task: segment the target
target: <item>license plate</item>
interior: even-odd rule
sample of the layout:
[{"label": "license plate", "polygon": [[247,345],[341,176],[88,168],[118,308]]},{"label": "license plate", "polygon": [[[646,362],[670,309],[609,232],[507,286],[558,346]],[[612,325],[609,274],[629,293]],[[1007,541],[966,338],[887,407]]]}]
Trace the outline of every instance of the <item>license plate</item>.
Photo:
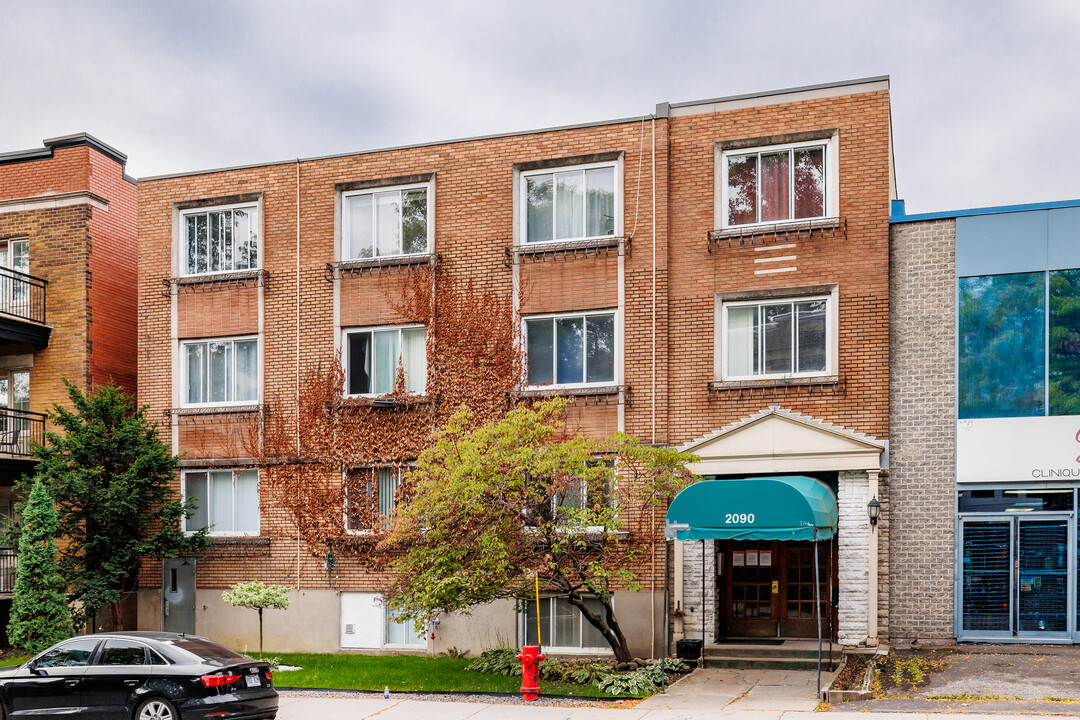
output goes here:
[{"label": "license plate", "polygon": [[261,685],[261,680],[259,676],[253,675],[249,675],[245,677],[247,687],[257,687]]}]

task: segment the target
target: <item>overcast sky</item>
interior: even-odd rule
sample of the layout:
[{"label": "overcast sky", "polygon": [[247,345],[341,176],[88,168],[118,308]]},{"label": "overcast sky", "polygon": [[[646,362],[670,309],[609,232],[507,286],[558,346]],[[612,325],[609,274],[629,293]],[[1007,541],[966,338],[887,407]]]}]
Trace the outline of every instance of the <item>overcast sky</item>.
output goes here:
[{"label": "overcast sky", "polygon": [[889,74],[899,194],[912,212],[1080,198],[1080,172],[1071,166],[1080,156],[1080,1],[952,2],[809,0],[797,2],[620,0],[616,2],[430,2],[260,1],[214,2],[0,0],[0,151],[35,148],[46,138],[85,130],[129,155],[128,173],[139,177],[649,114],[660,101],[685,101]]}]

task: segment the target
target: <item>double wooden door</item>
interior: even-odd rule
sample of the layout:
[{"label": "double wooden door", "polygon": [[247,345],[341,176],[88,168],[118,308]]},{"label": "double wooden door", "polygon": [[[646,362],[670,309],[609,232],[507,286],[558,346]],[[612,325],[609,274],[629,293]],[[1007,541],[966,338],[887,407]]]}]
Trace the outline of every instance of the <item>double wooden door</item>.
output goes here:
[{"label": "double wooden door", "polygon": [[[835,543],[817,542],[818,566],[817,577],[819,606],[815,602],[814,556],[815,544],[811,542],[785,541],[719,541],[717,550],[718,586],[720,590],[721,605],[719,634],[721,638],[816,637],[818,632],[818,614],[822,619],[822,632],[827,635],[830,631],[829,616],[836,611],[832,606],[833,588],[837,588]],[[835,616],[831,628],[835,631]],[[830,564],[830,547],[833,556]]]}]

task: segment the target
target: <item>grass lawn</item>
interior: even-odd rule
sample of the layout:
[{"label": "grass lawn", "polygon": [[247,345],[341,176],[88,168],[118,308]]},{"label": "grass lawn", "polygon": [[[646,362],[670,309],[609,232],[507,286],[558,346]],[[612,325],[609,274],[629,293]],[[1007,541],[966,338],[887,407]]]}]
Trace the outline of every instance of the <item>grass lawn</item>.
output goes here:
[{"label": "grass lawn", "polygon": [[[303,667],[298,671],[279,671],[274,673],[274,684],[281,687],[311,687],[381,691],[388,686],[392,692],[425,691],[520,692],[521,677],[510,677],[465,670],[471,659],[443,657],[435,658],[411,656],[377,656],[353,654],[307,654],[285,653],[277,655],[283,665],[293,665]],[[549,695],[573,695],[606,698],[613,696],[600,692],[595,686],[552,682],[541,680],[542,693]],[[274,657],[275,653],[265,653],[264,657]]]}]

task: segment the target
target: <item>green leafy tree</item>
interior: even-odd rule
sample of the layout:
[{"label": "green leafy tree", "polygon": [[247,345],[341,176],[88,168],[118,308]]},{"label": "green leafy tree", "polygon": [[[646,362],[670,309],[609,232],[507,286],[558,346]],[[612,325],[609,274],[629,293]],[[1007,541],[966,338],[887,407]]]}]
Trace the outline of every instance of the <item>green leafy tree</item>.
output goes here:
[{"label": "green leafy tree", "polygon": [[256,580],[245,583],[238,583],[231,586],[229,590],[222,593],[223,600],[228,604],[235,607],[244,607],[257,610],[259,619],[259,655],[262,660],[263,648],[263,611],[267,608],[283,610],[289,608],[290,600],[288,596],[289,588],[278,585],[266,585]]},{"label": "green leafy tree", "polygon": [[391,562],[396,580],[386,592],[388,607],[421,624],[442,612],[468,613],[471,608],[500,598],[530,598],[537,578],[546,593],[566,598],[605,639],[620,663],[633,660],[611,599],[616,586],[640,589],[629,565],[657,542],[656,522],[647,508],[666,504],[691,478],[684,464],[694,459],[669,449],[649,447],[621,434],[601,443],[565,434],[562,421],[566,401],[557,398],[531,407],[519,406],[500,419],[474,428],[467,408],[456,413],[420,455],[403,488],[403,498],[382,549],[398,553]]},{"label": "green leafy tree", "polygon": [[7,634],[12,646],[36,653],[72,635],[72,623],[65,593],[65,585],[56,566],[56,537],[58,514],[43,483],[35,482],[23,510],[23,528],[19,542],[19,561]]},{"label": "green leafy tree", "polygon": [[24,495],[32,482],[40,482],[53,498],[58,511],[59,569],[69,592],[69,598],[81,607],[75,626],[110,605],[115,629],[125,628],[121,600],[136,589],[139,566],[143,557],[172,557],[206,546],[206,530],[187,536],[181,531],[180,520],[193,509],[179,498],[171,484],[179,460],[158,437],[157,426],[146,417],[146,408],[135,408],[132,398],[115,385],[99,386],[87,395],[65,380],[72,410],[56,404],[48,417],[57,430],[45,433],[46,444],[33,447],[38,463],[34,478],[25,478],[18,484]]}]

